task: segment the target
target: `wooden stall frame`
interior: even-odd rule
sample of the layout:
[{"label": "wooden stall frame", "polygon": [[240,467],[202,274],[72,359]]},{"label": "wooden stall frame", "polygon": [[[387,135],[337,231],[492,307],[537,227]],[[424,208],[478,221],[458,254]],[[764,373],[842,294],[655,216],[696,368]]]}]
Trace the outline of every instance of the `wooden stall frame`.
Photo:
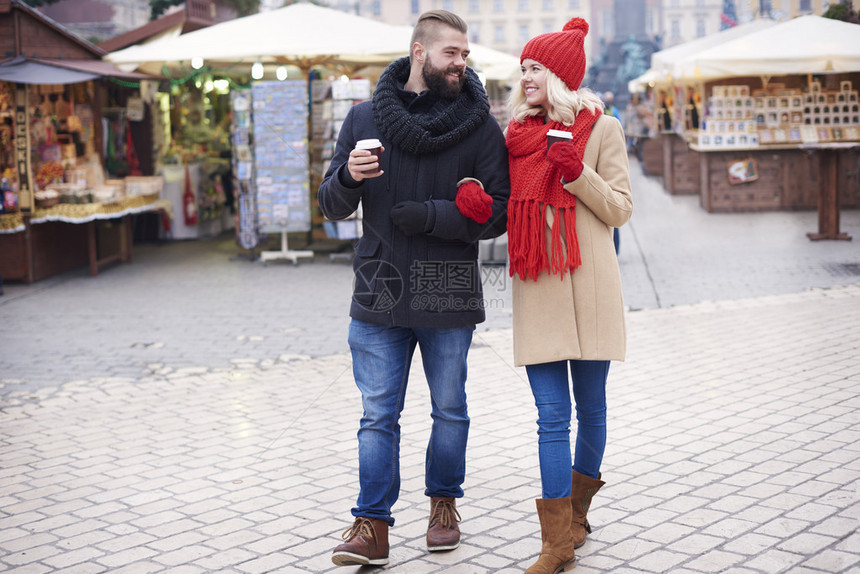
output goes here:
[{"label": "wooden stall frame", "polygon": [[96,277],[100,267],[113,262],[117,262],[132,263],[132,228],[130,215],[126,214],[120,218],[120,244],[117,252],[103,257],[99,260],[97,242],[97,226],[100,221],[113,221],[111,220],[92,220],[87,223],[88,232],[89,271],[91,276]]},{"label": "wooden stall frame", "polygon": [[809,152],[818,151],[820,159],[820,168],[821,180],[818,198],[818,233],[806,233],[811,241],[827,240],[852,240],[851,236],[846,233],[840,231],[840,200],[837,180],[838,176],[839,150],[856,149],[860,144],[853,142],[813,145],[801,145],[800,148]]}]

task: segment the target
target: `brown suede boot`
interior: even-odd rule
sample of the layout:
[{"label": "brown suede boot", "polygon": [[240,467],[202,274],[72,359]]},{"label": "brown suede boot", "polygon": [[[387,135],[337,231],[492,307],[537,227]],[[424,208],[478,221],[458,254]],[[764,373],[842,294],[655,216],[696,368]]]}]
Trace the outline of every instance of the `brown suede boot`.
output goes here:
[{"label": "brown suede boot", "polygon": [[600,475],[595,479],[573,471],[571,495],[572,507],[572,532],[575,548],[581,547],[584,543],[586,539],[586,533],[591,533],[591,528],[587,518],[587,513],[594,495],[605,483],[599,479]]},{"label": "brown suede boot", "polygon": [[536,499],[536,505],[541,527],[541,534],[542,544],[541,553],[536,563],[531,566],[526,570],[526,574],[556,574],[574,567],[575,552],[570,528],[572,509],[570,498],[559,498],[557,499]]},{"label": "brown suede boot", "polygon": [[456,549],[460,542],[460,532],[457,524],[460,518],[455,505],[455,499],[451,497],[431,497],[431,510],[426,539],[428,552],[443,551]]},{"label": "brown suede boot", "polygon": [[338,566],[361,565],[370,565],[379,566],[387,564],[389,552],[388,531],[389,526],[386,521],[364,517],[356,517],[352,527],[346,530],[342,536],[346,542],[336,547],[332,555],[332,562]]}]

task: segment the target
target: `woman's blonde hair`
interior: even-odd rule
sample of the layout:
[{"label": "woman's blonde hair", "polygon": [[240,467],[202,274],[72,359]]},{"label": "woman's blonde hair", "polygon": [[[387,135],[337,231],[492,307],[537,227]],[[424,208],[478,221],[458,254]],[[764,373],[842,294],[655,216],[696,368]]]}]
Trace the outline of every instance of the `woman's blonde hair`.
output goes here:
[{"label": "woman's blonde hair", "polygon": [[[605,107],[600,97],[588,88],[581,87],[577,90],[570,90],[564,82],[546,67],[546,86],[549,109],[545,112],[549,120],[556,121],[566,125],[572,125],[578,113],[584,109],[588,109],[592,114],[597,110],[602,112]],[[511,118],[521,123],[526,117],[544,115],[544,109],[539,106],[533,106],[528,104],[520,81],[513,88],[508,101],[508,107]]]}]

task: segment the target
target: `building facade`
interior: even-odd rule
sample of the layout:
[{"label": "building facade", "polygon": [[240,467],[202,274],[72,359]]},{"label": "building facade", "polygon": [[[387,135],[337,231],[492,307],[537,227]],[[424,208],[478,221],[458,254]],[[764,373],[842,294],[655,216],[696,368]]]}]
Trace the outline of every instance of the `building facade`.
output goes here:
[{"label": "building facade", "polygon": [[664,48],[679,44],[718,32],[721,26],[722,0],[663,0],[662,13],[663,24],[661,32],[662,44]]},{"label": "building facade", "polygon": [[[151,9],[149,0],[59,0],[58,2],[39,7],[38,11],[77,34],[98,43],[115,38],[121,35],[143,28],[150,23]],[[237,13],[234,6],[222,0],[186,0],[182,5],[168,8],[162,17],[184,11],[191,18],[199,22],[198,27],[237,18]],[[284,0],[274,0],[282,4]]]},{"label": "building facade", "polygon": [[55,21],[61,23],[67,28],[82,36],[100,41],[144,25],[149,21],[151,10],[148,0],[60,0],[54,4],[49,4],[40,8],[41,12]]},{"label": "building facade", "polygon": [[[531,38],[542,33],[561,30],[563,26],[570,18],[578,16],[590,21],[591,0],[329,0],[329,6],[370,18],[378,19],[394,25],[414,25],[419,15],[427,10],[442,9],[456,13],[468,22],[470,41],[518,56],[526,42]],[[585,48],[588,53],[597,46],[596,35],[592,32],[591,37],[592,43]]]},{"label": "building facade", "polygon": [[[810,14],[822,15],[830,5],[839,2],[839,0],[830,1],[824,0],[736,0],[738,15],[747,20],[764,15],[780,21],[790,19],[798,16]],[[854,10],[860,9],[860,0],[850,0]]]}]

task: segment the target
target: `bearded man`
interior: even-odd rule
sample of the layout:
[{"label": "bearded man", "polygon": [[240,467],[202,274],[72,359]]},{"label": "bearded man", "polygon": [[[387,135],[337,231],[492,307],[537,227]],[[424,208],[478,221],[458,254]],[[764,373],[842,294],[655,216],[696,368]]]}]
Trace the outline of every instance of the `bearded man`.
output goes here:
[{"label": "bearded man", "polygon": [[[461,541],[455,499],[462,498],[469,419],[466,398],[467,355],[476,324],[485,320],[480,270],[477,261],[479,239],[496,237],[505,232],[509,184],[507,151],[501,129],[490,113],[488,98],[475,72],[465,65],[469,50],[466,22],[450,12],[435,10],[420,15],[412,36],[410,56],[392,62],[382,74],[371,99],[352,108],[341,128],[332,162],[317,192],[322,213],[331,220],[344,219],[362,207],[363,235],[355,247],[355,276],[348,341],[352,355],[354,379],[362,397],[363,414],[358,431],[359,493],[352,515],[356,518],[331,556],[336,565],[385,565],[389,560],[388,528],[394,525],[392,510],[400,492],[399,425],[413,353],[418,346],[430,392],[432,425],[425,463],[425,494],[431,502],[426,544],[429,551],[455,550]],[[381,150],[356,149],[357,141],[378,138]]]}]

